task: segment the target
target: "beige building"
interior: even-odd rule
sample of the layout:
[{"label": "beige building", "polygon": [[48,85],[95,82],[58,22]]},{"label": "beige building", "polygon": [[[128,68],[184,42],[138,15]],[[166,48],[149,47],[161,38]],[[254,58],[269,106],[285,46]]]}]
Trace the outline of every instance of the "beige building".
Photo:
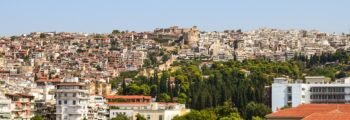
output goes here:
[{"label": "beige building", "polygon": [[99,95],[103,96],[110,95],[111,93],[111,84],[107,83],[103,80],[98,80],[100,81],[93,81],[88,84],[88,88],[90,96],[91,95]]}]

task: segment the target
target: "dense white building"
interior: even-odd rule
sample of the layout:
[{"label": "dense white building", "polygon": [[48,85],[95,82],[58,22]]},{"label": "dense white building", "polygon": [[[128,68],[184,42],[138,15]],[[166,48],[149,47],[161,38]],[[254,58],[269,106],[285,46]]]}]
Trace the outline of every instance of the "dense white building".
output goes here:
[{"label": "dense white building", "polygon": [[56,97],[56,102],[57,100],[56,107],[56,120],[81,120],[85,118],[89,119],[88,116],[88,99],[89,101],[88,92],[84,83],[79,82],[78,78],[68,78],[70,79],[65,79],[63,83],[57,84]]},{"label": "dense white building", "polygon": [[287,78],[275,78],[272,87],[272,111],[274,112],[278,110],[283,107],[288,106],[295,107],[301,104],[310,104],[328,103],[330,104],[335,103],[339,104],[350,103],[350,78],[339,79],[334,82],[326,82],[326,78],[322,76],[311,76],[309,77],[305,77],[305,82],[298,80],[292,82]]},{"label": "dense white building", "polygon": [[107,114],[108,116],[107,108],[108,108],[107,104],[104,103],[106,102],[105,99],[102,97],[104,96],[92,95],[90,96],[89,97],[88,108],[89,112],[88,116],[89,120],[107,120]]}]

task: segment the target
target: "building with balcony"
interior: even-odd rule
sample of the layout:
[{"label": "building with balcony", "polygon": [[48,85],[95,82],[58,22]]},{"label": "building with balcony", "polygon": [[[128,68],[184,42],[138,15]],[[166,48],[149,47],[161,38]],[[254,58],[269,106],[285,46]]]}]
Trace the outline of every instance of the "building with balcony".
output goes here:
[{"label": "building with balcony", "polygon": [[88,118],[92,120],[106,120],[108,115],[107,109],[108,107],[104,98],[102,97],[104,96],[92,95],[90,96],[89,97],[89,102],[88,106],[89,114],[88,113],[89,117]]},{"label": "building with balcony", "polygon": [[148,120],[170,120],[174,117],[178,115],[180,116],[190,111],[190,110],[186,108],[184,104],[174,103],[152,102],[152,100],[151,96],[106,96],[110,110],[109,113],[110,118],[116,117],[119,114],[123,114],[127,116],[132,120],[136,120],[136,115],[139,114],[143,116]]},{"label": "building with balcony", "polygon": [[334,82],[326,82],[325,77],[321,76],[309,76],[305,78],[305,83],[300,80],[296,80],[295,82],[291,82],[288,78],[275,78],[272,87],[272,110],[273,112],[277,111],[281,108],[286,106],[295,107],[302,104],[341,104],[350,103],[350,78],[339,79]]},{"label": "building with balcony", "polygon": [[11,100],[4,97],[5,96],[0,96],[0,119],[3,120],[10,120],[11,118]]},{"label": "building with balcony", "polygon": [[33,117],[34,115],[35,109],[34,96],[29,95],[27,94],[17,93],[15,94],[5,94],[5,96],[11,100],[11,120],[18,120],[29,119]]},{"label": "building with balcony", "polygon": [[77,78],[67,78],[63,80],[65,81],[56,85],[56,120],[81,120],[85,118],[89,119],[88,116],[88,100],[89,100],[87,88],[85,84],[80,82]]}]

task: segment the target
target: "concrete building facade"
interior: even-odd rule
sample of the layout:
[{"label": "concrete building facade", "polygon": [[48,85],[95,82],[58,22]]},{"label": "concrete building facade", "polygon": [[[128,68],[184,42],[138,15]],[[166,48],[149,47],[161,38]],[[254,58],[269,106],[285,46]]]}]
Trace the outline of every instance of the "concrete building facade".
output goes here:
[{"label": "concrete building facade", "polygon": [[89,119],[88,118],[88,102],[89,98],[88,95],[88,91],[84,83],[80,83],[78,79],[79,78],[66,78],[63,83],[57,84],[56,97],[57,95],[56,102],[57,100],[56,109],[56,120],[81,120],[85,118]]},{"label": "concrete building facade", "polygon": [[319,104],[323,103],[332,104],[341,104],[350,103],[350,78],[339,79],[334,82],[330,83],[331,82],[326,82],[325,77],[321,76],[314,76],[310,77],[305,77],[305,82],[298,81],[296,82],[291,82],[286,78],[275,78],[272,87],[272,110],[273,112],[277,111],[283,107],[289,106],[292,107],[296,107],[302,104]]}]

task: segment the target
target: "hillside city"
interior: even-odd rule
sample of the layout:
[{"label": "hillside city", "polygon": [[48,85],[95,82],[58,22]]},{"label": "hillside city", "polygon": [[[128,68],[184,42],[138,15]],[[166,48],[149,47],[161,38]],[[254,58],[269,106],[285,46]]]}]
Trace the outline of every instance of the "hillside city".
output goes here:
[{"label": "hillside city", "polygon": [[[322,113],[333,115],[334,110],[341,110],[345,114],[350,115],[345,103],[350,103],[350,61],[350,34],[342,34],[328,33],[315,30],[285,30],[266,28],[248,31],[237,30],[211,31],[203,31],[196,26],[185,28],[174,26],[167,28],[157,28],[149,32],[139,32],[124,30],[113,30],[108,34],[69,32],[35,32],[14,36],[0,37],[0,120],[11,120],[37,119],[54,120],[122,120],[126,119],[139,120],[173,120],[208,119],[220,120],[245,119],[250,120],[269,119],[315,119]],[[306,111],[320,107],[324,109],[315,114]]]}]

